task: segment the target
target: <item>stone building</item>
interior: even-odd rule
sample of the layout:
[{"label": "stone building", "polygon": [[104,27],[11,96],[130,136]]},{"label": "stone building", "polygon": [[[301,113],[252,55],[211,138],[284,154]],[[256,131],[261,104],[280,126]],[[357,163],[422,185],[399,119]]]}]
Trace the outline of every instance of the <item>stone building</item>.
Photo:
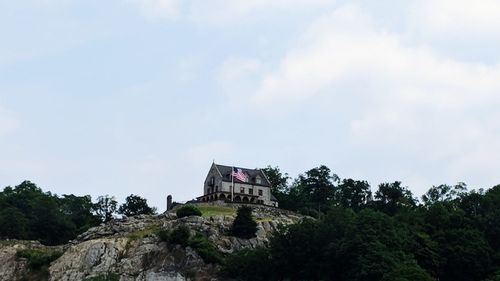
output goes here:
[{"label": "stone building", "polygon": [[277,207],[278,203],[276,199],[271,193],[271,184],[261,169],[251,169],[227,166],[217,164],[213,163],[208,173],[204,183],[203,196],[197,197],[198,201],[206,202],[211,201],[225,201],[260,204]]}]

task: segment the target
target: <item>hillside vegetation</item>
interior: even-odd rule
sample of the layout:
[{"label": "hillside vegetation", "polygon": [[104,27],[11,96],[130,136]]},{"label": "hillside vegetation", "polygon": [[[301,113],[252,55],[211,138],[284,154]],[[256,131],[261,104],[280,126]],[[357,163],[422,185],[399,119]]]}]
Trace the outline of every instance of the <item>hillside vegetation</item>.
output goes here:
[{"label": "hillside vegetation", "polygon": [[[234,224],[237,209],[230,205],[222,206],[196,203],[200,215],[177,218],[173,212],[158,216],[130,216],[155,213],[143,199],[133,194],[119,208],[112,196],[100,196],[94,203],[90,196],[56,195],[43,191],[32,182],[24,182],[13,188],[7,187],[0,194],[0,238],[37,240],[46,245],[64,244],[71,239],[76,239],[75,251],[67,251],[50,266],[46,264],[33,270],[34,274],[56,276],[69,276],[67,281],[76,276],[95,277],[101,274],[98,267],[78,263],[74,261],[95,252],[95,256],[107,255],[106,270],[127,276],[141,272],[142,279],[147,274],[189,279],[191,275],[222,279],[253,280],[271,280],[410,281],[417,280],[464,281],[500,281],[500,184],[487,190],[471,189],[464,183],[435,185],[418,199],[409,188],[399,181],[382,183],[372,188],[367,181],[338,177],[325,165],[307,171],[292,180],[275,166],[263,169],[272,184],[272,191],[279,201],[280,209],[252,206],[252,213],[246,212],[242,233]],[[24,252],[12,259],[41,260],[45,262],[57,257],[36,252]],[[14,257],[7,241],[3,251],[6,257]],[[117,212],[130,215],[127,219],[115,220]],[[139,261],[145,262],[129,268],[122,267]],[[70,263],[74,267],[71,272],[66,270]],[[156,256],[148,256],[152,249]],[[195,256],[196,263],[189,261]],[[182,225],[190,227],[188,232]],[[148,266],[146,271],[140,266]]]}]

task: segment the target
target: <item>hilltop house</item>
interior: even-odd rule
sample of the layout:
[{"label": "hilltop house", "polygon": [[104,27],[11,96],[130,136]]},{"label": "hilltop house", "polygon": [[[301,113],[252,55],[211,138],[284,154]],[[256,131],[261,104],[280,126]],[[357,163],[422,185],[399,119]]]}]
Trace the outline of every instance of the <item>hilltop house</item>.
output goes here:
[{"label": "hilltop house", "polygon": [[221,200],[225,201],[260,204],[277,207],[278,203],[276,199],[271,193],[271,184],[262,170],[242,168],[220,165],[213,163],[208,173],[204,183],[203,196],[197,197],[198,201],[204,202]]}]

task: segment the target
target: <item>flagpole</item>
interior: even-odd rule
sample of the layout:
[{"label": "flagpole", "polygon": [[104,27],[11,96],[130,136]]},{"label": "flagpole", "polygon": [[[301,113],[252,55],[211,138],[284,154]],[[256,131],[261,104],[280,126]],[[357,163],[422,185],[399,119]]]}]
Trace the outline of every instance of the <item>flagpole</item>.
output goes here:
[{"label": "flagpole", "polygon": [[233,175],[234,171],[234,167],[233,165],[231,172],[231,177],[232,181],[231,188],[231,200],[233,203],[234,199],[234,173]]}]

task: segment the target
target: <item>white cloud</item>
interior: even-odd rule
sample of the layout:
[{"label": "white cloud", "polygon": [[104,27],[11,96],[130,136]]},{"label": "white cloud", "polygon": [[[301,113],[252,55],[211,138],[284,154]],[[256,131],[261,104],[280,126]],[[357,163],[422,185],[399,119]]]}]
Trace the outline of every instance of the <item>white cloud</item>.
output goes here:
[{"label": "white cloud", "polygon": [[216,0],[212,1],[200,0],[194,0],[190,2],[189,12],[189,17],[192,21],[200,23],[223,23],[246,20],[253,21],[271,13],[291,11],[301,11],[324,7],[330,5],[336,1],[332,0],[276,0],[272,1],[262,0]]},{"label": "white cloud", "polygon": [[181,14],[181,3],[177,0],[130,0],[138,6],[143,14],[148,17],[154,19],[174,19],[178,18]]},{"label": "white cloud", "polygon": [[474,31],[500,31],[500,1],[494,0],[471,1],[467,0],[424,0],[422,1],[417,1],[413,7],[413,20],[418,28],[423,28],[428,32],[456,32],[460,33]]},{"label": "white cloud", "polygon": [[[351,125],[350,135],[355,146],[374,149],[391,147],[393,151],[409,161],[423,162],[434,161],[443,163],[443,173],[465,180],[469,177],[478,179],[474,172],[500,166],[500,147],[494,145],[500,138],[497,122],[500,117],[495,111],[500,104],[500,65],[489,65],[453,60],[435,53],[428,47],[403,45],[400,35],[377,29],[368,16],[355,6],[345,6],[311,24],[295,45],[282,58],[277,69],[262,73],[251,101],[258,108],[266,107],[271,111],[303,106],[306,102],[314,110],[323,110],[330,113],[330,118],[345,118]],[[347,113],[335,113],[338,100],[345,100],[351,105]]]}]

